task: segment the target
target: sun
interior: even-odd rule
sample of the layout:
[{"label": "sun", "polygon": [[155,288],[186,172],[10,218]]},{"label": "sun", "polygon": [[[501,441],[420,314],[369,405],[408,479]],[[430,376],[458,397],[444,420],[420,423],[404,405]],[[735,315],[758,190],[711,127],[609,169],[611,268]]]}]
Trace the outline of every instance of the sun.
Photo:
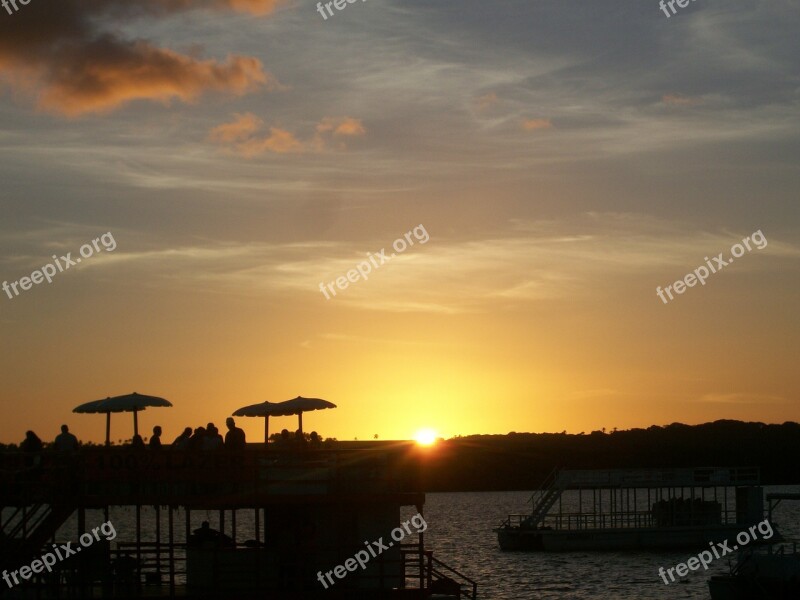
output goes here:
[{"label": "sun", "polygon": [[437,438],[437,434],[434,430],[425,428],[417,431],[414,438],[416,442],[420,445],[426,446],[430,446],[435,443]]}]

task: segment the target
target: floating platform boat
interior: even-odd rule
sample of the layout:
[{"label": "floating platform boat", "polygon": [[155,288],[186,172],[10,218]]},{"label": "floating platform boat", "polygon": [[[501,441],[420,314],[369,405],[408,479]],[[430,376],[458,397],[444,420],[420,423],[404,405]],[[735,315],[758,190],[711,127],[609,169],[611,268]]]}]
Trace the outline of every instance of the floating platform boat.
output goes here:
[{"label": "floating platform boat", "polygon": [[[339,443],[335,449],[288,451],[249,447],[241,453],[87,447],[73,454],[46,452],[40,454],[0,453],[0,572],[18,570],[51,549],[52,545],[83,540],[97,523],[87,521],[87,511],[102,510],[107,521],[110,508],[125,507],[135,515],[135,535],[110,541],[100,538],[81,554],[58,562],[51,571],[34,574],[9,590],[1,580],[0,596],[10,598],[135,598],[144,597],[313,599],[476,598],[478,584],[435,558],[424,546],[424,534],[413,529],[396,542],[393,531],[402,524],[401,511],[422,513],[425,497],[415,476],[416,449],[411,443]],[[192,533],[192,513],[215,516],[214,538],[204,538]],[[370,556],[364,568],[352,568],[348,560],[380,538],[386,547]],[[346,564],[346,576],[335,575],[335,585],[322,586],[318,576]],[[77,516],[77,537],[63,539],[62,525]]]},{"label": "floating platform boat", "polygon": [[659,550],[706,548],[709,543],[732,539],[739,531],[763,519],[764,506],[758,468],[675,468],[669,469],[570,470],[554,471],[542,487],[531,496],[532,510],[531,514],[512,514],[495,529],[501,549],[508,551]]},{"label": "floating platform boat", "polygon": [[[740,552],[736,564],[729,574],[710,577],[708,584],[712,600],[797,600],[800,596],[800,555],[796,541],[789,544],[778,543],[759,548],[748,548]],[[774,508],[783,500],[800,500],[800,493],[768,493],[767,498],[770,524]]]}]

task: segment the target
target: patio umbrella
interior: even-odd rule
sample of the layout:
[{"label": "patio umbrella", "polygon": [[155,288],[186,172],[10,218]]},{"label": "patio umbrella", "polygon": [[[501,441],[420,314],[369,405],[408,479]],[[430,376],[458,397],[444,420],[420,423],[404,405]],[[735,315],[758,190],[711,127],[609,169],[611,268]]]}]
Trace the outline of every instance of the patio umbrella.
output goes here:
[{"label": "patio umbrella", "polygon": [[336,408],[336,405],[326,400],[314,398],[305,398],[299,396],[293,399],[277,403],[264,402],[257,404],[246,406],[236,410],[233,414],[235,416],[263,416],[265,419],[265,444],[267,443],[268,437],[268,422],[270,416],[283,416],[298,415],[299,421],[298,420],[299,428],[302,433],[302,412],[331,408]]},{"label": "patio umbrella", "polygon": [[110,445],[110,419],[111,413],[122,412],[133,412],[134,420],[134,435],[138,435],[138,412],[144,410],[148,407],[170,407],[173,405],[168,401],[159,397],[144,395],[135,393],[93,401],[80,405],[72,411],[76,413],[106,413],[106,445]]},{"label": "patio umbrella", "polygon": [[298,415],[298,427],[302,434],[302,416],[303,412],[333,408],[338,406],[326,400],[315,398],[306,398],[298,396],[296,398],[275,404],[271,414],[274,416],[281,416]]},{"label": "patio umbrella", "polygon": [[233,416],[258,417],[264,417],[264,442],[266,445],[268,441],[269,417],[271,415],[270,408],[276,406],[276,403],[265,402],[250,405],[240,408],[233,412]]}]

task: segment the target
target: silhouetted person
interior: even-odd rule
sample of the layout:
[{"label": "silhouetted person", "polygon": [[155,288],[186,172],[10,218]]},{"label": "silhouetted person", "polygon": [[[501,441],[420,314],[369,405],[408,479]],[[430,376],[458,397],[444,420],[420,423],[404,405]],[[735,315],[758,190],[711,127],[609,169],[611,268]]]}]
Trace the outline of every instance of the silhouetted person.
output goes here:
[{"label": "silhouetted person", "polygon": [[186,427],[182,433],[173,441],[172,446],[175,449],[182,450],[186,449],[189,445],[192,434],[192,427]]},{"label": "silhouetted person", "polygon": [[26,467],[34,467],[40,464],[41,459],[38,455],[43,449],[43,445],[41,440],[34,432],[29,430],[26,434],[25,440],[20,443],[20,450],[25,454],[24,463]]},{"label": "silhouetted person", "polygon": [[146,447],[141,435],[135,434],[132,439],[131,447],[136,450],[144,450]]},{"label": "silhouetted person", "polygon": [[203,449],[203,441],[206,436],[206,432],[205,428],[201,426],[195,429],[194,432],[189,441],[189,448],[196,451]]},{"label": "silhouetted person", "polygon": [[320,449],[322,440],[316,431],[312,431],[310,435],[310,440],[309,445],[311,449],[316,450]]},{"label": "silhouetted person", "polygon": [[212,543],[221,546],[233,546],[234,542],[232,538],[216,530],[211,529],[208,521],[203,521],[200,528],[194,530],[189,540],[189,545],[202,545],[205,543]]},{"label": "silhouetted person", "polygon": [[224,446],[224,441],[217,428],[213,423],[208,423],[206,430],[206,435],[203,441],[202,448],[203,450],[212,451],[220,449]]},{"label": "silhouetted person", "polygon": [[61,427],[61,433],[55,438],[54,447],[59,451],[68,452],[73,451],[78,449],[79,445],[78,439],[74,435],[70,433],[67,425],[63,424]]},{"label": "silhouetted person", "polygon": [[27,453],[32,453],[41,452],[43,449],[43,445],[41,440],[34,432],[29,430],[26,434],[25,440],[20,444],[20,451]]},{"label": "silhouetted person", "polygon": [[288,450],[291,446],[291,437],[289,432],[286,428],[281,431],[280,437],[277,443],[281,449]]},{"label": "silhouetted person", "polygon": [[246,447],[246,439],[244,431],[235,425],[235,420],[231,417],[226,418],[226,424],[228,431],[225,436],[225,448],[232,451],[243,451]]},{"label": "silhouetted person", "polygon": [[302,431],[299,428],[295,433],[294,440],[294,444],[296,448],[300,450],[304,450],[307,445],[307,441]]},{"label": "silhouetted person", "polygon": [[162,428],[157,425],[153,429],[153,434],[149,441],[149,445],[150,449],[161,449],[162,443],[160,437],[162,433]]}]

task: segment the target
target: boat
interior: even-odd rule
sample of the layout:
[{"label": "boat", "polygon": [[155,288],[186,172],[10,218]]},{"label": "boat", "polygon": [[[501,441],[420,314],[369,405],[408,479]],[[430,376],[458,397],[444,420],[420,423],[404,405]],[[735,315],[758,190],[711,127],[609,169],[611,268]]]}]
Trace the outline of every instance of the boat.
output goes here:
[{"label": "boat", "polygon": [[[424,495],[413,467],[419,455],[415,444],[402,442],[337,442],[332,448],[280,450],[253,444],[240,451],[152,450],[111,447],[85,447],[71,454],[47,451],[34,455],[16,452],[0,452],[0,571],[20,582],[0,594],[9,597],[139,598],[143,597],[218,598],[314,598],[371,599],[477,598],[477,583],[432,555],[424,544]],[[135,528],[129,528],[127,537],[101,538],[93,527],[96,514],[103,514],[109,524],[109,510],[121,507],[135,518]],[[70,543],[84,552],[58,560],[45,572],[21,568]],[[66,535],[62,525],[70,518],[77,522],[78,536]],[[200,515],[215,522],[193,530]],[[419,518],[404,521],[401,517],[414,511]]]},{"label": "boat", "polygon": [[[712,600],[797,600],[800,596],[800,555],[796,542],[786,543],[782,542],[765,547],[741,549],[736,563],[729,574],[712,576],[708,583]],[[800,493],[769,493],[767,496],[769,519],[771,523],[774,508],[783,500],[800,500]]]},{"label": "boat", "polygon": [[764,511],[763,490],[758,469],[746,467],[699,467],[694,468],[592,470],[554,470],[540,488],[531,497],[532,510],[530,514],[511,514],[495,529],[501,549],[505,551],[674,550],[705,548],[711,543],[731,540],[744,528],[762,520]]}]

